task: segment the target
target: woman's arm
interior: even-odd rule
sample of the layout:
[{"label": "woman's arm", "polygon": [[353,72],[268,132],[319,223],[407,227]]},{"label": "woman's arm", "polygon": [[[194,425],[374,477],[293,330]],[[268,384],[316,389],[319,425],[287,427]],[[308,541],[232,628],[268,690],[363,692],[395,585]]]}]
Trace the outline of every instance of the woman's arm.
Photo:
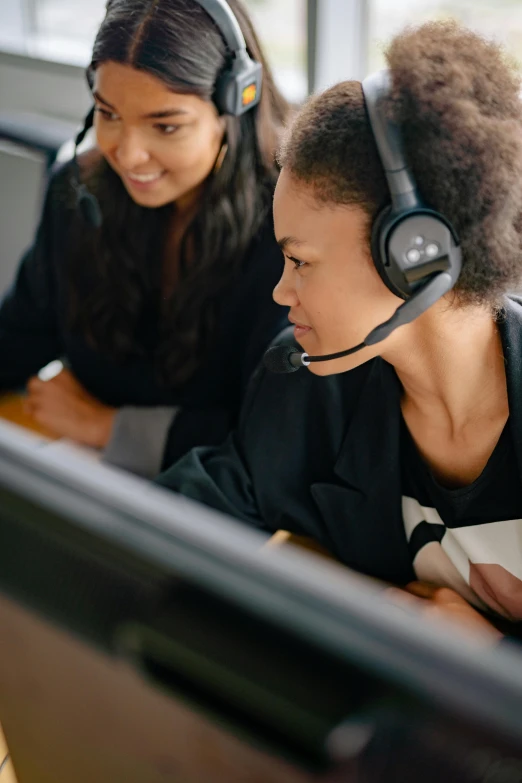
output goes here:
[{"label": "woman's arm", "polygon": [[175,491],[260,529],[269,529],[259,512],[256,502],[248,467],[241,453],[240,437],[238,433],[231,434],[226,443],[218,447],[207,447],[195,448],[171,468],[156,479],[155,483]]},{"label": "woman's arm", "polygon": [[[124,407],[119,409],[114,417],[111,437],[105,449],[104,461],[144,477],[153,478],[174,464],[192,449],[198,446],[218,446],[223,443],[237,422],[238,415],[232,404],[228,407],[191,408],[187,407]],[[246,350],[238,353],[238,361],[241,365],[240,380],[241,385],[240,400],[244,398],[253,372],[261,360],[263,354],[273,338],[287,323],[286,313],[282,317],[280,311],[267,309],[267,313],[252,331]]]},{"label": "woman's arm", "polygon": [[195,448],[187,454],[178,462],[156,479],[155,483],[191,498],[243,521],[257,528],[272,531],[271,527],[262,517],[257,504],[250,472],[243,445],[247,441],[250,412],[255,404],[260,385],[259,381],[261,373],[256,373],[252,379],[241,415],[238,427],[221,446]]},{"label": "woman's arm", "polygon": [[140,476],[151,479],[158,475],[162,468],[167,443],[172,425],[180,409],[176,407],[142,407],[124,406],[115,412],[112,423],[112,432],[104,450],[103,461]]}]

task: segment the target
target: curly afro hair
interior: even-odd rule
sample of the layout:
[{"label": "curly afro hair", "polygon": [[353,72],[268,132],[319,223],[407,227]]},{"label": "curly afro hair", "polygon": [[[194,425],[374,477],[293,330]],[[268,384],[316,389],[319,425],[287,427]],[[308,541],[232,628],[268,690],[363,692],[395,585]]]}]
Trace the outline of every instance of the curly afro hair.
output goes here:
[{"label": "curly afro hair", "polygon": [[[402,130],[407,158],[425,202],[451,219],[460,237],[463,255],[463,269],[455,290],[461,303],[500,306],[504,294],[519,287],[522,279],[522,109],[519,74],[499,46],[452,22],[441,22],[408,29],[394,39],[385,54],[392,79],[392,90],[385,109]],[[318,201],[359,205],[367,211],[371,221],[390,198],[367,117],[361,86],[359,82],[344,82],[310,99],[294,120],[281,149],[279,159],[294,177],[311,187]]]}]

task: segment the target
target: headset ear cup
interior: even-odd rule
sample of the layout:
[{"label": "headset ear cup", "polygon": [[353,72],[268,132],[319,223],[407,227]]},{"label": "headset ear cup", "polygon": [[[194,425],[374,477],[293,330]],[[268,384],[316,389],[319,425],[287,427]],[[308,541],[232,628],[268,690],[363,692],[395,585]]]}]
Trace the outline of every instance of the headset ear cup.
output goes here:
[{"label": "headset ear cup", "polygon": [[260,102],[262,86],[262,65],[252,60],[243,58],[234,62],[231,68],[226,69],[218,78],[214,90],[213,100],[220,114],[227,114],[238,117],[256,106]]},{"label": "headset ear cup", "polygon": [[373,222],[371,233],[371,252],[374,263],[377,268],[384,265],[385,261],[381,256],[381,235],[383,226],[391,211],[391,207],[389,204],[379,212]]},{"label": "headset ear cup", "polygon": [[234,94],[230,94],[232,88],[232,93],[234,93],[234,82],[231,87],[231,76],[229,72],[225,72],[218,77],[214,91],[213,100],[220,115],[225,114],[235,114],[234,109]]},{"label": "headset ear cup", "polygon": [[390,217],[392,209],[391,205],[388,205],[379,212],[373,223],[371,235],[371,250],[373,262],[376,269],[383,282],[390,291],[395,295],[403,299],[407,298],[404,294],[395,284],[390,274],[390,269],[389,260],[382,251],[382,247],[386,245],[390,228]]},{"label": "headset ear cup", "polygon": [[383,230],[388,221],[389,216],[391,212],[391,207],[389,204],[379,212],[372,225],[371,238],[371,252],[373,261],[376,269],[384,283],[393,293],[397,294],[397,290],[390,279],[387,270],[387,259],[383,257],[382,250],[381,252]]}]

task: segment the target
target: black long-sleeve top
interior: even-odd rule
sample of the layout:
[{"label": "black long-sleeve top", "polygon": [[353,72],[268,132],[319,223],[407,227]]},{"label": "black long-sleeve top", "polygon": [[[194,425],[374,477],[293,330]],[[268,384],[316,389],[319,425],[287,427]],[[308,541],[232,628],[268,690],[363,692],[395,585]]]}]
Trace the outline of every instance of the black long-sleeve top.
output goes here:
[{"label": "black long-sleeve top", "polygon": [[[252,241],[235,282],[222,295],[219,320],[212,349],[193,376],[175,388],[167,388],[158,381],[153,364],[153,357],[118,363],[91,347],[82,335],[71,331],[66,314],[68,290],[65,263],[74,211],[61,194],[70,176],[70,165],[65,165],[53,175],[47,193],[42,216],[34,243],[21,261],[16,278],[0,304],[0,390],[22,387],[28,378],[53,359],[64,358],[79,382],[93,395],[104,403],[119,408],[112,440],[106,452],[108,460],[146,474],[151,474],[171,464],[193,446],[219,444],[235,424],[248,378],[275,334],[286,324],[286,310],[273,302],[272,293],[282,271],[282,255],[275,240],[271,217],[267,219]],[[151,449],[161,456],[155,465],[147,453]]]}]

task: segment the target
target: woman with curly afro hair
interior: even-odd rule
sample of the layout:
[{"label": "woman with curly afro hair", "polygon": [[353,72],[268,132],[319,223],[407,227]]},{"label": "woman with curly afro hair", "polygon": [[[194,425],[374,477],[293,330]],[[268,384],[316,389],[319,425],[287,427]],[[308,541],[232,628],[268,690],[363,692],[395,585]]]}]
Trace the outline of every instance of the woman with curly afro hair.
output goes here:
[{"label": "woman with curly afro hair", "polygon": [[[393,40],[387,52],[390,86],[384,109],[401,131],[406,158],[424,202],[451,221],[460,242],[462,269],[454,288],[413,321],[395,330],[383,341],[337,360],[310,364],[308,371],[282,376],[260,370],[252,384],[239,429],[224,448],[192,451],[159,481],[267,531],[282,529],[313,537],[350,568],[408,589],[403,598],[425,608],[428,613],[449,615],[496,640],[501,626],[514,633],[522,616],[522,305],[512,293],[520,287],[522,272],[522,111],[519,76],[498,46],[453,23],[435,23],[407,30]],[[384,283],[371,257],[370,232],[375,218],[391,199],[372,131],[360,82],[343,82],[310,99],[293,122],[279,156],[282,167],[274,202],[276,235],[287,257],[283,275],[273,294],[276,302],[289,307],[296,342],[310,355],[327,355],[360,344],[373,328],[390,318],[402,301]]]}]

